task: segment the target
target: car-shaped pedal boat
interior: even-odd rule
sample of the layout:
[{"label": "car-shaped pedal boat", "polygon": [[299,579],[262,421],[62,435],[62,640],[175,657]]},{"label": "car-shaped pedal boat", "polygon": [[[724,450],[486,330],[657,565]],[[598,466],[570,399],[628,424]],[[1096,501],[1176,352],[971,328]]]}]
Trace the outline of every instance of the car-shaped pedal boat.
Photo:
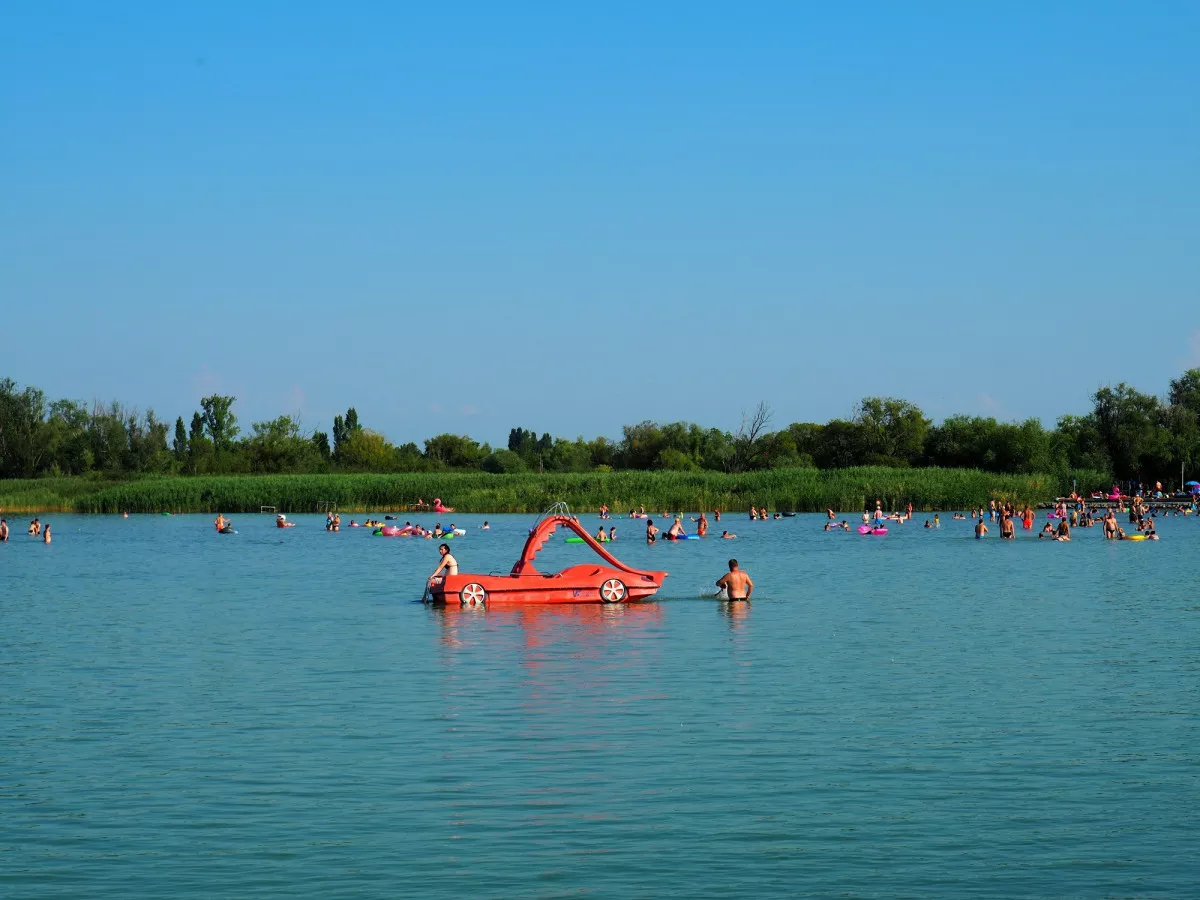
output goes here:
[{"label": "car-shaped pedal boat", "polygon": [[[640,571],[621,563],[598,542],[569,513],[552,511],[540,520],[527,539],[522,553],[509,574],[460,574],[447,576],[438,584],[429,589],[432,602],[473,606],[507,604],[612,603],[642,600],[651,596],[660,588],[668,573]],[[607,563],[574,565],[556,573],[540,573],[534,566],[534,558],[560,526],[572,530]]]}]

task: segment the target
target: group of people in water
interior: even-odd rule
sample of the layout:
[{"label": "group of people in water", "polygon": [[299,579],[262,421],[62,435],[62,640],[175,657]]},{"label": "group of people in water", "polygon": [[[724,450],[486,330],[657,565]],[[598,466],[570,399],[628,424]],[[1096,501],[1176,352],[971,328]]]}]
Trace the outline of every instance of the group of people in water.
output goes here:
[{"label": "group of people in water", "polygon": [[[1190,507],[1170,509],[1161,506],[1153,507],[1140,496],[1130,498],[1128,506],[1106,507],[1102,513],[1097,509],[1089,508],[1088,501],[1075,493],[1067,498],[1060,498],[1047,515],[1048,520],[1038,534],[1039,538],[1065,542],[1071,540],[1071,529],[1078,527],[1090,528],[1099,523],[1107,540],[1159,540],[1154,520],[1158,515],[1187,516],[1195,511]],[[953,520],[974,521],[974,536],[980,540],[990,533],[987,521],[997,522],[1001,539],[1015,540],[1015,522],[1020,520],[1024,530],[1033,530],[1035,512],[1028,503],[1019,511],[1013,502],[991,500],[987,506],[974,507],[967,513],[953,512]],[[886,520],[901,524],[913,518],[912,505],[899,512],[884,514],[881,501],[877,499],[873,513],[869,508],[862,513],[862,524],[881,528]],[[849,524],[845,519],[837,523],[833,509],[828,509],[824,531],[851,531]],[[1118,523],[1116,511],[1128,512],[1131,528],[1129,533]],[[932,519],[925,519],[924,529],[940,529],[940,514],[935,514]]]},{"label": "group of people in water", "polygon": [[[661,533],[664,540],[673,541],[687,539],[693,537],[701,538],[706,537],[709,529],[709,522],[705,513],[701,512],[699,516],[689,517],[692,522],[696,523],[696,530],[694,535],[689,535],[684,527],[682,513],[677,514],[673,517],[668,513],[663,514],[664,519],[674,519],[665,534],[656,526],[653,518],[647,517],[646,534],[647,545],[657,543],[658,537]],[[721,533],[721,539],[732,539],[738,536],[726,530]],[[720,522],[720,510],[714,510],[714,519]]]},{"label": "group of people in water", "polygon": [[[50,544],[52,540],[51,527],[49,523],[42,523],[39,518],[34,518],[30,523],[26,534],[31,537],[40,537],[45,544]],[[10,539],[10,528],[5,518],[0,518],[0,543],[7,543]]]}]

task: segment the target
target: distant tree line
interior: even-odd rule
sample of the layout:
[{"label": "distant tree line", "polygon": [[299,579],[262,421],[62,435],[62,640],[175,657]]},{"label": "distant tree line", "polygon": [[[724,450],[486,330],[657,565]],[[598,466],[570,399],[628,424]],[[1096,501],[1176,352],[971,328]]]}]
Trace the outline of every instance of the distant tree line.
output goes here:
[{"label": "distant tree line", "polygon": [[1171,382],[1166,398],[1142,393],[1124,383],[1095,392],[1090,414],[1062,416],[1051,430],[1036,419],[1004,423],[990,417],[956,415],[934,425],[916,405],[898,398],[864,397],[851,418],[770,429],[771,410],[762,403],[734,433],[686,422],[625,425],[621,438],[568,439],[515,426],[505,446],[495,448],[464,435],[440,434],[417,443],[394,444],[360,423],[354,407],[334,418],[331,431],[305,432],[291,415],[256,423],[244,434],[233,411],[235,396],[204,396],[188,422],[178,416],[173,429],[150,409],[143,413],[118,403],[88,405],[71,399],[48,401],[41,390],[0,379],[0,478],[101,473],[106,475],[365,472],[382,473],[461,470],[498,473],[651,470],[744,472],[786,467],[842,468],[861,465],[963,467],[1017,474],[1087,469],[1110,473],[1115,479],[1169,482],[1200,460],[1200,369],[1189,370]]}]

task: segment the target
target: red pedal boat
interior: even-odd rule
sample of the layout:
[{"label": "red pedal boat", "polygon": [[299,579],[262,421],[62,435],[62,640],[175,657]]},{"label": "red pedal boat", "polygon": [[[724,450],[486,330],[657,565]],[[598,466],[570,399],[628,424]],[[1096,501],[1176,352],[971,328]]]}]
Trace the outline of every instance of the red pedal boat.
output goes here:
[{"label": "red pedal boat", "polygon": [[[660,588],[668,573],[639,571],[621,563],[588,533],[569,513],[564,504],[557,504],[538,523],[527,539],[521,556],[507,575],[460,574],[447,576],[428,591],[434,603],[450,603],[468,606],[511,604],[612,603],[647,599]],[[533,563],[537,554],[560,526],[570,528],[609,565],[589,564],[575,565],[556,573],[547,574],[536,571]]]}]

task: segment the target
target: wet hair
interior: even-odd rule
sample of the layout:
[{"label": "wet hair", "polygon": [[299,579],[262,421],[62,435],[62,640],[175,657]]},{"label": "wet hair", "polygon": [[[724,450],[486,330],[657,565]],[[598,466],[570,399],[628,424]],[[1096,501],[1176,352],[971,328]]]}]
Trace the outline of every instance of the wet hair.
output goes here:
[{"label": "wet hair", "polygon": [[448,544],[443,543],[439,545],[439,549],[442,550],[444,549],[448,554],[450,552],[450,548]]},{"label": "wet hair", "polygon": [[730,571],[734,570],[738,567],[738,563],[737,559],[729,559],[728,564]]}]

